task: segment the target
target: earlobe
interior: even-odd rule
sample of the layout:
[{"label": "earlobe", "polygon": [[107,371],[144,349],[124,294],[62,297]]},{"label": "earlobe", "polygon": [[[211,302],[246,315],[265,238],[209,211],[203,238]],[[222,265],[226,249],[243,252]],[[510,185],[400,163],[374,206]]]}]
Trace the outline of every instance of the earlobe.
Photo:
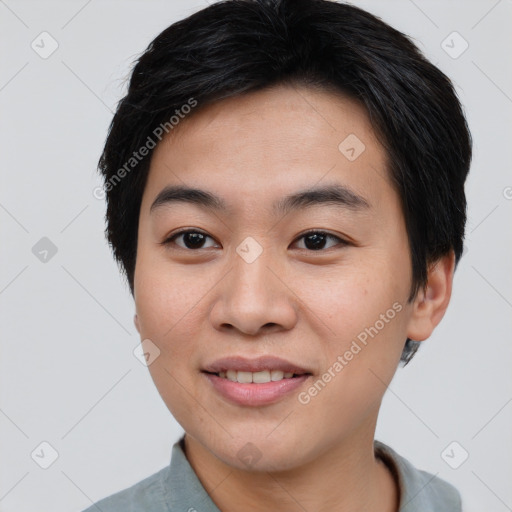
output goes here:
[{"label": "earlobe", "polygon": [[409,321],[407,336],[411,339],[417,341],[422,341],[430,337],[434,329],[439,323],[443,317],[447,309],[451,296],[454,269],[455,256],[453,250],[429,267],[427,285],[425,289],[420,290],[414,302],[412,315]]}]

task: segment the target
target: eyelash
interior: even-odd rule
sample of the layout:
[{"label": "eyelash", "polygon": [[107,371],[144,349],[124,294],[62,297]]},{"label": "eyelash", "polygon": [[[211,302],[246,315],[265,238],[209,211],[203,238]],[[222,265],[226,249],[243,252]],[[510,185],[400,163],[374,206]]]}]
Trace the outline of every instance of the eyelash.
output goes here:
[{"label": "eyelash", "polygon": [[[339,245],[344,246],[349,245],[349,242],[328,232],[320,230],[310,230],[302,234],[294,240],[294,243],[308,236],[315,234],[323,235],[331,239],[337,240]],[[166,238],[160,245],[169,246],[174,243],[175,239],[182,235],[193,233],[196,234],[201,234],[213,240],[211,236],[201,231],[194,229],[185,229],[177,232]],[[299,249],[313,253],[318,252],[324,252],[337,246],[326,249],[312,250],[306,248]],[[205,248],[194,249],[178,246],[179,249],[191,252],[196,252]]]}]

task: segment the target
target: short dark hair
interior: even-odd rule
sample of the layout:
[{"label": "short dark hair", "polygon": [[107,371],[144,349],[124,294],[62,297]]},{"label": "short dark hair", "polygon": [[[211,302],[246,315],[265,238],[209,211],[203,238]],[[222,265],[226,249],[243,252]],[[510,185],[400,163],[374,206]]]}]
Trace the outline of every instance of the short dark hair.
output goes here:
[{"label": "short dark hair", "polygon": [[[413,300],[420,288],[426,286],[428,266],[453,250],[456,266],[462,255],[466,214],[465,181],[471,161],[472,141],[463,111],[451,82],[440,70],[426,59],[408,37],[360,8],[327,0],[226,0],[214,4],[170,26],[158,35],[138,59],[133,69],[127,94],[118,104],[99,163],[99,169],[105,181],[107,207],[105,232],[116,259],[127,279],[133,296],[138,224],[142,196],[148,175],[152,150],[143,158],[133,156],[141,147],[154,148],[155,134],[172,129],[171,118],[192,101],[199,105],[191,115],[215,101],[282,84],[305,85],[313,88],[338,91],[363,105],[378,138],[386,151],[390,177],[400,197],[408,235],[412,265],[412,281],[409,302]],[[401,360],[407,364],[419,345],[407,338]]]}]

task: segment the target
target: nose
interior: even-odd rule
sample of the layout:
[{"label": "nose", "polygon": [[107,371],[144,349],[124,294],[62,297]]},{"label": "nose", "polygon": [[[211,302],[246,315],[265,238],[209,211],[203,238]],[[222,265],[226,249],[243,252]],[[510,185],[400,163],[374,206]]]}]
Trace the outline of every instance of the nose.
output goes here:
[{"label": "nose", "polygon": [[240,257],[238,253],[234,253],[232,267],[216,288],[217,293],[214,305],[210,311],[210,320],[216,329],[224,332],[235,330],[241,333],[252,336],[292,329],[297,321],[297,310],[298,302],[280,266],[272,258],[270,250],[264,250],[257,259],[249,263]]}]

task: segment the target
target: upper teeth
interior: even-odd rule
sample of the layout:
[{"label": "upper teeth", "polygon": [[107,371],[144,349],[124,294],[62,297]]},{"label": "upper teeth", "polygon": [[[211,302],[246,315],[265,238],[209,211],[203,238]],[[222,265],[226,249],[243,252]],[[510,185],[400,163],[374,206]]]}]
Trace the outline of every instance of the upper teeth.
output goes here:
[{"label": "upper teeth", "polygon": [[278,381],[284,378],[290,378],[294,376],[293,372],[285,372],[278,370],[266,370],[258,372],[250,372],[231,370],[226,370],[228,371],[219,372],[219,377],[226,378],[232,381],[242,383],[265,383],[273,381]]}]

